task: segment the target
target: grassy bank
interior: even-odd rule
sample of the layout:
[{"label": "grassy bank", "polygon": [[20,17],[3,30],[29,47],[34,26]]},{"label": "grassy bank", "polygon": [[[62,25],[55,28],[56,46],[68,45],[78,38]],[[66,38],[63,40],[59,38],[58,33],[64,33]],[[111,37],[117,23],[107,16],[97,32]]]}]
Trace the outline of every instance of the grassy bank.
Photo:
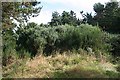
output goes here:
[{"label": "grassy bank", "polygon": [[7,78],[7,77],[10,78],[118,78],[120,77],[120,73],[116,70],[116,66],[118,66],[113,64],[109,61],[108,57],[105,56],[100,53],[97,56],[93,54],[89,55],[91,54],[88,55],[88,52],[84,51],[85,50],[80,50],[80,52],[70,51],[63,52],[61,55],[59,52],[57,52],[50,56],[46,56],[42,55],[42,54],[35,57],[32,60],[28,58],[22,60],[18,59],[12,64],[3,68],[4,70],[3,76]]}]

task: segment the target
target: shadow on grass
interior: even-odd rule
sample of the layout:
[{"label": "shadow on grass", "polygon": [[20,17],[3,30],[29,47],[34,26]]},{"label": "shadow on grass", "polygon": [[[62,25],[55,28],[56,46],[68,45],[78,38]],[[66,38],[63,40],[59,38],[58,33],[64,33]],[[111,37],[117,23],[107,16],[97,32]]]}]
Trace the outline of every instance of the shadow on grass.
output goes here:
[{"label": "shadow on grass", "polygon": [[55,72],[53,78],[119,78],[120,77],[120,73],[116,73],[112,71],[105,71],[91,70],[82,69],[72,68],[74,69],[67,70],[63,72],[64,71],[59,71]]},{"label": "shadow on grass", "polygon": [[60,72],[61,71],[55,72],[53,77],[56,78],[104,78],[108,77],[103,74],[101,74],[103,73],[96,70],[88,70],[82,69],[72,68],[74,69],[67,70],[63,72],[62,71]]}]

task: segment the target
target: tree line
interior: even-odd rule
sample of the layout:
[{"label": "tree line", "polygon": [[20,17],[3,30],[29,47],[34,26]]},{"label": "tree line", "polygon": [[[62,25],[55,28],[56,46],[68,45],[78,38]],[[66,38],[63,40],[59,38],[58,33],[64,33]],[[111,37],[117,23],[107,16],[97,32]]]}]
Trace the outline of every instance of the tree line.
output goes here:
[{"label": "tree line", "polygon": [[82,15],[83,19],[79,19],[76,17],[76,13],[75,12],[71,10],[70,12],[63,11],[61,15],[57,12],[56,11],[52,13],[52,18],[50,23],[49,21],[49,25],[54,26],[67,24],[76,26],[81,24],[83,23],[87,23],[91,25],[93,25],[100,26],[103,30],[113,33],[120,33],[120,25],[119,27],[120,19],[120,11],[119,2],[115,1],[112,1],[108,2],[106,4],[96,3],[94,4],[93,9],[95,13],[93,16],[92,13],[84,13],[84,11],[80,11],[80,15]]}]

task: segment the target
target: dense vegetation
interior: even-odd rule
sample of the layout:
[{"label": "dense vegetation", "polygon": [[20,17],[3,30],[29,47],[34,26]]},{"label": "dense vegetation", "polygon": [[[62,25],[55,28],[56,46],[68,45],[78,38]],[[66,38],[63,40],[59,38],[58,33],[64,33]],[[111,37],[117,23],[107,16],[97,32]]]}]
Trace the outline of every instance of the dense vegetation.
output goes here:
[{"label": "dense vegetation", "polygon": [[[34,23],[31,23],[26,26],[25,27],[24,29],[20,30],[17,32],[18,34],[19,35],[17,40],[16,41],[18,50],[22,50],[24,49],[34,55],[39,51],[37,50],[44,50],[42,51],[47,53],[45,54],[52,53],[54,51],[59,50],[61,51],[66,50],[70,50],[75,49],[77,50],[81,48],[87,50],[85,49],[90,48],[94,50],[94,51],[97,50],[107,51],[107,48],[108,50],[110,46],[111,45],[107,44],[107,36],[100,28],[96,26],[92,26],[87,24],[81,24],[80,26],[76,26],[64,25],[49,27],[47,27],[35,25],[32,26],[32,24]],[[29,26],[30,24],[31,26]]]},{"label": "dense vegetation", "polygon": [[[41,7],[34,7],[40,2],[25,2],[21,4],[22,3],[3,3],[3,21],[2,19],[3,25],[2,35],[3,41],[3,53],[2,57],[3,71],[3,77],[56,77],[68,77],[66,78],[72,77],[76,77],[80,78],[87,77],[93,78],[100,77],[105,78],[105,77],[109,78],[112,77],[119,78],[120,76],[119,64],[120,62],[120,27],[119,23],[120,19],[120,9],[118,5],[118,2],[113,2],[111,1],[104,5],[100,3],[96,3],[93,7],[93,8],[96,13],[96,15],[92,16],[90,12],[85,14],[82,10],[80,13],[83,17],[85,19],[78,19],[76,16],[75,12],[71,10],[70,12],[63,11],[61,15],[57,12],[53,12],[51,21],[47,24],[43,24],[39,25],[35,23],[29,23],[27,22],[29,17],[33,16],[37,16],[41,9]],[[8,9],[5,8],[9,5],[10,11],[14,6],[15,8],[15,12],[7,12]],[[17,20],[20,24],[21,25],[15,25],[15,23],[12,23],[11,16],[13,20]],[[31,76],[34,72],[36,74],[32,76]],[[9,23],[6,23],[6,20],[8,20]],[[27,25],[24,24],[27,23]],[[95,69],[92,68],[95,67]]]}]

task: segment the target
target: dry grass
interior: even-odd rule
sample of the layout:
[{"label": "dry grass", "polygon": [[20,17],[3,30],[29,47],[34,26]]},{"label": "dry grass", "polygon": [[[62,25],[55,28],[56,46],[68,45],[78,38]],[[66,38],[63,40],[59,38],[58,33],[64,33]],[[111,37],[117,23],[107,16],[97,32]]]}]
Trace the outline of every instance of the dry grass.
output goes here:
[{"label": "dry grass", "polygon": [[[43,55],[36,56],[34,59],[30,60],[30,59],[28,60],[24,63],[18,66],[16,66],[17,68],[15,69],[15,66],[9,70],[6,70],[7,76],[4,77],[24,78],[45,78],[43,77],[49,78],[58,77],[56,78],[65,77],[70,78],[70,77],[74,78],[75,77],[80,77],[78,78],[84,77],[88,78],[95,77],[110,77],[104,74],[106,73],[104,72],[108,71],[112,71],[116,72],[116,68],[115,70],[114,65],[107,61],[107,60],[104,56],[97,58],[93,55],[81,54],[70,52],[63,52],[63,54],[59,54],[59,52],[58,51],[55,55],[47,56],[47,57]],[[21,63],[23,62],[22,60]],[[9,69],[8,67],[7,69]]]}]

